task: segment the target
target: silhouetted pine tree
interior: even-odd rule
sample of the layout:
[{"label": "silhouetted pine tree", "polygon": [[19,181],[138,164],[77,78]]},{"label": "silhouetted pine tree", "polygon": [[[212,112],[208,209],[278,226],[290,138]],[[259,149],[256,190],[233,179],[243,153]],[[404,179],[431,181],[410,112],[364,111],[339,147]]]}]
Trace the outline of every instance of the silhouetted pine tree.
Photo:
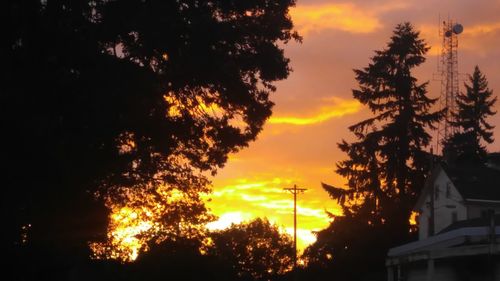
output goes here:
[{"label": "silhouetted pine tree", "polygon": [[485,119],[497,113],[492,109],[498,97],[493,97],[493,91],[488,88],[488,83],[484,74],[482,74],[478,66],[476,66],[472,75],[469,75],[469,84],[464,83],[467,92],[458,94],[457,99],[458,112],[455,115],[455,121],[453,125],[458,127],[459,131],[452,136],[445,144],[445,148],[454,151],[459,156],[472,160],[484,160],[487,152],[485,146],[481,144],[481,140],[487,143],[493,143],[493,131],[494,126],[488,123]]},{"label": "silhouetted pine tree", "polygon": [[350,143],[343,141],[339,144],[339,148],[349,155],[349,159],[337,163],[337,173],[348,179],[348,189],[327,189],[334,199],[338,199],[342,202],[345,198],[357,200],[358,204],[370,204],[372,213],[379,214],[378,218],[388,220],[395,215],[391,212],[383,212],[394,203],[398,203],[399,214],[407,221],[411,206],[423,183],[428,166],[428,155],[423,149],[431,142],[431,136],[426,132],[426,128],[434,128],[434,124],[441,118],[441,112],[430,112],[430,108],[437,101],[427,97],[427,82],[419,84],[410,71],[425,61],[425,54],[430,48],[408,22],[397,26],[386,49],[382,51],[377,51],[368,67],[355,71],[359,89],[353,90],[353,96],[362,103],[368,106],[375,116],[354,125],[349,128],[357,137],[357,141]]},{"label": "silhouetted pine tree", "polygon": [[[356,137],[356,141],[349,143],[344,140],[339,144],[339,148],[348,155],[348,159],[337,162],[337,173],[348,179],[347,188],[338,188],[325,184],[324,188],[334,200],[338,201],[343,208],[345,216],[336,218],[330,227],[324,230],[330,234],[320,233],[317,241],[308,252],[314,256],[314,252],[321,253],[324,257],[333,256],[334,262],[348,268],[361,261],[369,268],[369,264],[383,271],[383,263],[387,249],[408,238],[409,228],[409,216],[417,195],[423,185],[426,174],[429,168],[428,154],[423,149],[431,142],[431,136],[426,132],[426,128],[434,128],[434,124],[441,119],[442,112],[430,112],[430,108],[437,101],[427,97],[427,82],[419,84],[412,74],[412,69],[426,61],[424,56],[429,48],[410,23],[403,23],[396,26],[390,41],[384,50],[376,52],[368,67],[354,71],[360,88],[353,91],[353,96],[372,111],[373,117],[349,127]],[[356,225],[363,224],[363,231],[353,236],[343,228],[352,226],[351,221],[355,221]],[[357,244],[368,245],[374,245],[373,249],[360,249]],[[313,257],[312,262],[323,259],[323,257]],[[329,256],[323,250],[328,248]]]}]

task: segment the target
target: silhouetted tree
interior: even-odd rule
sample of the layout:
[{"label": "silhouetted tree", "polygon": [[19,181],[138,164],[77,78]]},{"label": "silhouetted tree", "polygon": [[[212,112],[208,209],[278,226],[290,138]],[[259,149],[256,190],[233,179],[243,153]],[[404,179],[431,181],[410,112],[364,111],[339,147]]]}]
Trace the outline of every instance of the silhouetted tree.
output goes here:
[{"label": "silhouetted tree", "polygon": [[488,88],[488,83],[484,74],[482,74],[478,66],[476,66],[472,75],[469,75],[469,84],[465,83],[466,92],[457,94],[457,102],[458,112],[454,115],[455,121],[451,124],[457,127],[458,131],[447,140],[445,144],[445,148],[454,152],[459,157],[474,160],[485,161],[487,154],[486,149],[482,142],[493,143],[493,132],[494,126],[487,122],[487,118],[497,113],[493,109],[494,105],[497,101],[497,97],[493,97],[493,91]]},{"label": "silhouetted tree", "polygon": [[429,158],[424,149],[431,141],[431,136],[426,132],[426,128],[434,128],[434,124],[441,119],[442,112],[430,112],[430,108],[437,101],[427,97],[426,83],[419,84],[412,74],[412,69],[426,61],[424,56],[429,48],[409,22],[396,26],[390,41],[384,50],[375,52],[368,67],[354,71],[360,88],[353,90],[353,96],[372,111],[373,117],[349,127],[356,137],[356,141],[349,143],[343,140],[338,146],[349,158],[337,163],[337,173],[347,179],[347,188],[338,188],[323,183],[324,190],[343,207],[344,217],[336,217],[331,226],[318,234],[318,240],[307,252],[311,261],[325,264],[336,263],[352,270],[360,263],[367,268],[377,267],[383,271],[383,264],[387,249],[408,238],[410,213],[419,191],[422,187],[429,167]]},{"label": "silhouetted tree", "polygon": [[288,10],[295,0],[271,1],[200,1],[192,0],[170,1],[151,0],[111,1],[50,1],[7,1],[3,7],[7,27],[1,44],[2,74],[2,122],[4,174],[3,180],[5,193],[2,197],[2,218],[5,222],[2,243],[8,253],[36,244],[49,249],[70,256],[88,256],[87,244],[89,240],[105,239],[107,213],[102,201],[109,202],[108,207],[128,203],[133,207],[145,203],[155,206],[165,203],[164,194],[179,193],[190,200],[179,200],[174,210],[161,211],[159,223],[174,225],[179,221],[206,222],[205,209],[200,200],[200,192],[208,192],[206,172],[213,173],[226,162],[228,153],[237,151],[254,139],[271,113],[272,103],[267,97],[275,90],[273,82],[287,77],[290,71],[289,62],[278,43],[301,38],[293,32]]},{"label": "silhouetted tree", "polygon": [[386,280],[385,265],[384,266],[385,259],[388,249],[394,242],[390,227],[382,224],[370,224],[366,222],[366,218],[360,215],[347,214],[343,216],[337,216],[332,218],[334,221],[326,228],[321,230],[316,233],[317,241],[307,248],[303,253],[307,263],[304,280],[324,280],[324,276],[335,276],[335,280]]},{"label": "silhouetted tree", "polygon": [[276,225],[270,224],[268,220],[258,218],[250,222],[234,225],[227,229],[215,232],[211,234],[212,245],[208,247],[208,254],[221,258],[231,264],[241,278],[250,278],[252,280],[271,280],[279,274],[283,274],[293,268],[293,253],[294,249],[292,239],[287,235],[281,233]]},{"label": "silhouetted tree", "polygon": [[140,256],[134,263],[130,264],[131,272],[131,280],[143,281],[154,280],[175,280],[184,281],[211,280],[232,281],[239,280],[237,273],[233,268],[231,263],[226,262],[225,258],[200,253],[201,242],[197,239],[180,239],[176,241],[166,241],[157,245],[149,251]]}]

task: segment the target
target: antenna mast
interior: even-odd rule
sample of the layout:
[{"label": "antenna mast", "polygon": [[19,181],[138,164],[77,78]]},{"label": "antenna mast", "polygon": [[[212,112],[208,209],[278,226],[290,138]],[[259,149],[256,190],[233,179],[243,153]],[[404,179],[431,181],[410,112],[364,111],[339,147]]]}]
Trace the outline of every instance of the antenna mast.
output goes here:
[{"label": "antenna mast", "polygon": [[439,100],[440,110],[447,109],[444,119],[438,125],[437,152],[442,143],[457,132],[458,128],[453,125],[457,111],[456,100],[459,90],[458,54],[458,35],[463,32],[463,27],[461,24],[454,22],[448,18],[447,21],[440,22],[439,35],[442,39],[442,46],[438,66],[438,75],[440,75],[441,87],[441,91]]}]

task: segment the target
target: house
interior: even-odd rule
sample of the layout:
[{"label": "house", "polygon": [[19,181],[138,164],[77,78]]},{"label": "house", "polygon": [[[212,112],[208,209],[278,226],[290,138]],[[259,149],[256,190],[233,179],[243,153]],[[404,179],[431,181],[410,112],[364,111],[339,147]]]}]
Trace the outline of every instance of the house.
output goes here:
[{"label": "house", "polygon": [[425,185],[413,210],[419,214],[417,220],[419,231],[419,240],[396,247],[389,250],[386,262],[388,277],[388,281],[413,280],[500,280],[500,166],[497,155],[493,155],[486,165],[481,165],[462,164],[453,166],[442,163],[435,167],[427,179]]}]

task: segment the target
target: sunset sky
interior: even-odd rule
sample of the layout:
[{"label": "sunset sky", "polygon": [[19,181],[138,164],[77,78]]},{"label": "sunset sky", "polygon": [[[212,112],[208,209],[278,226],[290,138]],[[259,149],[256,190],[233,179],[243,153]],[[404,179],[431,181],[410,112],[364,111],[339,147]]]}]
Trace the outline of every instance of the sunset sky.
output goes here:
[{"label": "sunset sky", "polygon": [[[293,233],[293,196],[282,189],[296,185],[309,189],[298,199],[299,248],[315,240],[310,231],[327,227],[329,220],[325,210],[338,214],[339,209],[321,188],[321,182],[341,186],[345,181],[334,173],[335,162],[345,158],[336,145],[341,139],[352,140],[347,127],[369,116],[369,111],[354,100],[351,91],[356,85],[352,69],[366,67],[374,50],[383,49],[388,41],[395,25],[409,20],[433,48],[428,53],[427,62],[415,71],[421,82],[430,80],[429,95],[433,97],[439,96],[440,89],[438,81],[432,81],[433,73],[437,72],[437,56],[441,43],[438,34],[439,14],[442,18],[450,18],[464,26],[464,31],[459,37],[459,72],[470,73],[477,64],[488,79],[490,87],[497,96],[500,91],[500,0],[455,1],[435,0],[423,0],[393,1],[389,0],[353,1],[298,0],[297,6],[291,12],[296,27],[304,39],[302,44],[292,42],[284,48],[294,70],[287,80],[277,83],[278,89],[271,99],[275,102],[274,112],[256,141],[246,149],[231,156],[227,164],[213,180],[214,191],[209,207],[221,219],[210,227],[219,228],[257,217],[265,217]],[[495,138],[500,139],[500,113],[489,120],[496,125]],[[489,151],[500,151],[500,140],[489,147]],[[500,109],[498,102],[495,108]]]}]

